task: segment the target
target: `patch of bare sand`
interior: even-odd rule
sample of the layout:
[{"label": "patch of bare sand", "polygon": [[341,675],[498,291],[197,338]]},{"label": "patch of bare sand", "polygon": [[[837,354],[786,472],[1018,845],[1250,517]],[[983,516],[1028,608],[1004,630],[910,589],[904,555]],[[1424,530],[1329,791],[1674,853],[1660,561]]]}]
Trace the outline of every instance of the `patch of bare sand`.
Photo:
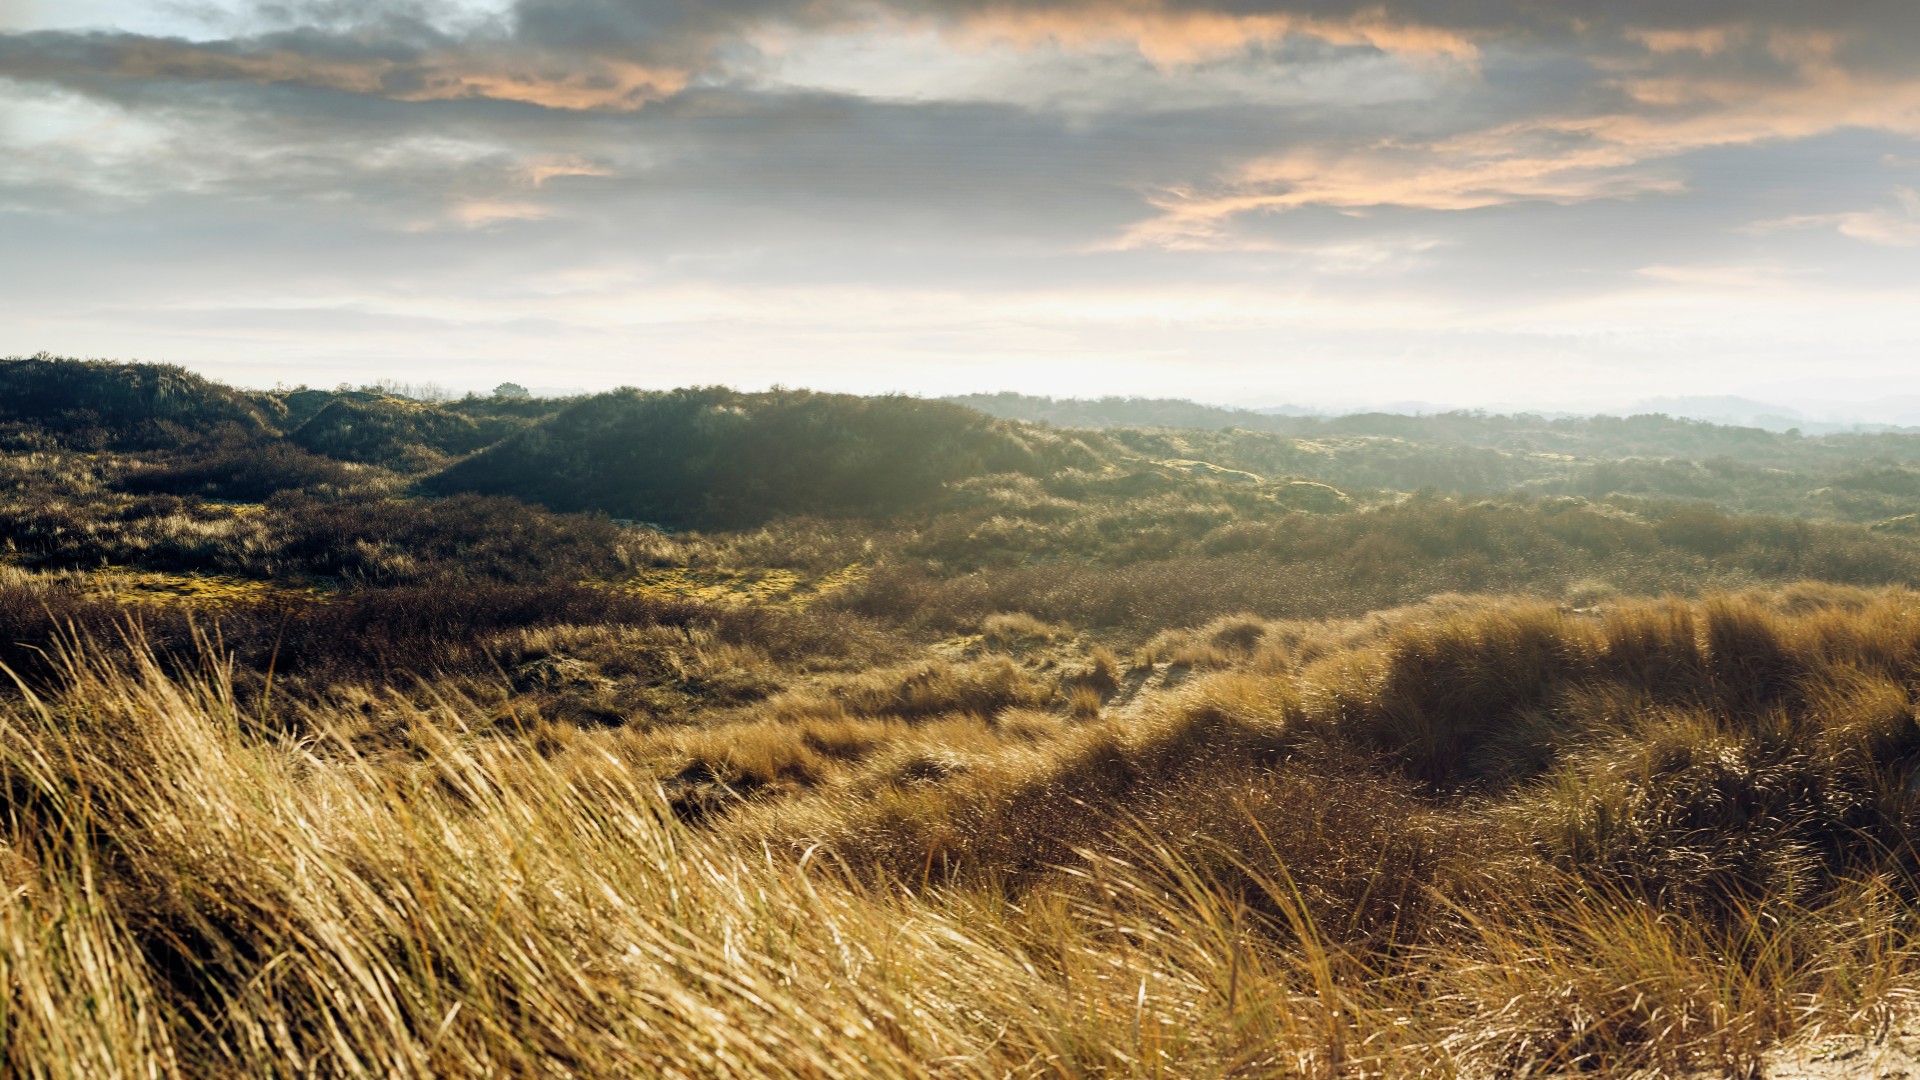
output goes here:
[{"label": "patch of bare sand", "polygon": [[1920,1040],[1910,1031],[1877,1040],[1856,1036],[1837,1036],[1777,1048],[1766,1055],[1760,1076],[1772,1080],[1920,1080]]},{"label": "patch of bare sand", "polygon": [[[1737,1080],[1920,1080],[1920,1029],[1910,1029],[1878,1038],[1859,1036],[1832,1036],[1788,1043],[1765,1053],[1759,1070]],[[1686,1080],[1725,1080],[1735,1074],[1720,1070],[1706,1070],[1686,1074]],[[1651,1080],[1671,1074],[1653,1072],[1635,1072],[1626,1080]]]}]

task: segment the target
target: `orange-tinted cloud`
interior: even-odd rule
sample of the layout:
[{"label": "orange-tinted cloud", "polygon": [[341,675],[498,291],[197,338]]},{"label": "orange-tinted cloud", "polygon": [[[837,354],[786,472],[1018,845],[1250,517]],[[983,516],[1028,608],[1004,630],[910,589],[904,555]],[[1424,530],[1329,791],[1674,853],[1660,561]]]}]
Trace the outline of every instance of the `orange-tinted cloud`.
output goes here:
[{"label": "orange-tinted cloud", "polygon": [[1386,206],[1442,211],[1469,210],[1525,200],[1564,204],[1681,190],[1681,181],[1669,173],[1634,168],[1639,159],[1622,148],[1601,144],[1551,153],[1536,147],[1538,133],[1511,129],[1465,139],[1418,145],[1382,144],[1343,154],[1309,149],[1273,157],[1248,166],[1218,192],[1173,191],[1152,199],[1161,215],[1132,228],[1118,246],[1193,248],[1241,246],[1231,235],[1231,221],[1243,215],[1319,206],[1355,210]]},{"label": "orange-tinted cloud", "polygon": [[549,180],[570,177],[606,177],[613,174],[611,169],[575,156],[543,158],[529,163],[521,168],[521,176],[525,182],[536,188],[544,186]]},{"label": "orange-tinted cloud", "polygon": [[1127,43],[1159,67],[1175,67],[1218,59],[1299,36],[1339,45],[1368,46],[1396,54],[1470,61],[1478,56],[1478,47],[1462,34],[1391,19],[1383,8],[1371,8],[1347,18],[1326,18],[1290,12],[1243,13],[1172,7],[1151,0],[1097,0],[1080,6],[1037,8],[1008,5],[992,7],[957,18],[949,38],[966,47],[1009,45],[1023,49],[1049,45],[1072,51]]},{"label": "orange-tinted cloud", "polygon": [[551,209],[532,202],[488,199],[475,199],[462,202],[453,207],[449,215],[451,220],[465,228],[478,228],[510,221],[530,221],[541,220],[554,216]]},{"label": "orange-tinted cloud", "polygon": [[1880,246],[1901,247],[1920,246],[1920,191],[1903,187],[1895,192],[1900,210],[1879,209],[1828,214],[1797,215],[1755,223],[1746,231],[1758,233],[1813,227],[1831,227],[1843,235]]},{"label": "orange-tinted cloud", "polygon": [[1735,26],[1710,26],[1688,29],[1631,29],[1626,32],[1628,39],[1638,41],[1657,54],[1692,52],[1707,56],[1714,56],[1722,53],[1733,43],[1745,37],[1745,29]]},{"label": "orange-tinted cloud", "polygon": [[[1459,33],[1396,19],[1380,6],[1337,17],[1283,11],[1235,12],[1172,6],[1160,0],[1091,0],[1080,4],[1034,7],[1011,3],[910,15],[864,5],[817,4],[806,9],[804,18],[777,11],[738,19],[729,31],[672,29],[642,43],[609,41],[604,49],[558,48],[508,38],[488,43],[451,44],[423,50],[366,51],[352,43],[322,42],[318,48],[248,42],[200,43],[154,38],[125,38],[69,64],[125,79],[232,81],[303,86],[409,102],[475,99],[518,102],[566,111],[632,111],[674,96],[689,84],[697,70],[716,64],[715,43],[729,36],[782,48],[883,26],[935,25],[955,48],[1084,51],[1127,45],[1163,69],[1214,61],[1293,38],[1308,38],[1342,46],[1365,46],[1407,57],[1471,63],[1479,56],[1476,44]],[[61,65],[43,57],[9,64],[22,74],[56,74]],[[672,62],[644,62],[633,57],[640,55],[680,57]]]},{"label": "orange-tinted cloud", "polygon": [[219,50],[167,40],[143,39],[117,47],[110,73],[124,78],[226,80],[297,85],[413,102],[470,99],[512,101],[565,110],[629,111],[670,97],[686,86],[688,71],[592,56],[443,50],[402,59],[379,56],[325,56],[283,48],[251,53]]},{"label": "orange-tinted cloud", "polygon": [[542,221],[558,216],[552,208],[526,200],[481,197],[457,200],[435,215],[401,225],[402,232],[423,233],[451,230],[477,230],[508,223]]},{"label": "orange-tinted cloud", "polygon": [[[1354,209],[1381,205],[1451,212],[1522,201],[1563,203],[1674,192],[1685,186],[1669,161],[1708,148],[1792,141],[1853,127],[1920,137],[1920,73],[1859,72],[1840,62],[1847,42],[1834,33],[1763,33],[1747,27],[1694,32],[1635,32],[1657,58],[1681,50],[1712,58],[1741,43],[1750,43],[1790,73],[1752,74],[1738,64],[1708,65],[1707,70],[1662,71],[1658,62],[1608,74],[1605,79],[1631,106],[1586,116],[1545,116],[1443,140],[1412,142],[1391,139],[1343,152],[1314,147],[1275,155],[1228,174],[1209,186],[1165,193],[1151,200],[1160,214],[1131,228],[1119,241],[1122,247],[1239,247],[1231,222],[1244,215],[1314,206]],[[1817,218],[1851,236],[1881,244],[1908,244],[1916,234],[1911,220],[1871,212]]]}]

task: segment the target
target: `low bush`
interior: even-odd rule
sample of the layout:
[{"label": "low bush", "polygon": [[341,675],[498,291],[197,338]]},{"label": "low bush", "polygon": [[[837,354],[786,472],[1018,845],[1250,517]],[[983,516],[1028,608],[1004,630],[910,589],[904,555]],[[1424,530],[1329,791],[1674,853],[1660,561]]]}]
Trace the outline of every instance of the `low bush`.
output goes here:
[{"label": "low bush", "polygon": [[406,685],[416,678],[452,673],[483,675],[495,672],[490,640],[503,630],[562,625],[681,626],[712,617],[710,609],[691,601],[642,597],[574,584],[522,585],[441,582],[431,585],[350,591],[322,599],[290,596],[215,612],[159,603],[131,603],[87,595],[68,585],[51,585],[0,581],[0,663],[41,687],[54,669],[51,657],[62,641],[83,640],[106,655],[124,657],[149,648],[176,670],[193,670],[209,650],[234,662],[242,671],[303,677],[310,686],[369,683]]},{"label": "low bush", "polygon": [[557,515],[508,499],[466,495],[431,501],[375,498],[328,500],[286,492],[267,505],[275,537],[267,556],[272,567],[372,583],[415,583],[440,578],[530,583],[619,574],[626,569],[624,532],[604,518],[584,515]]},{"label": "low bush", "polygon": [[310,453],[284,442],[275,440],[246,444],[230,445],[130,472],[120,482],[121,489],[137,494],[164,494],[259,503],[276,494],[287,491],[322,495],[347,489],[368,474],[343,463]]}]

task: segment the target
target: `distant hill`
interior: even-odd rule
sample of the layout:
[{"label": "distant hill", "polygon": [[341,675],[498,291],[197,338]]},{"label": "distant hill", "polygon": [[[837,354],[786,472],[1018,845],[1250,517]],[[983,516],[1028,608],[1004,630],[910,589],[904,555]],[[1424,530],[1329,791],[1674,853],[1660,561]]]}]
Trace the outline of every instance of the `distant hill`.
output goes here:
[{"label": "distant hill", "polygon": [[1066,465],[1098,463],[1084,444],[1048,432],[1016,427],[951,403],[901,396],[867,397],[783,390],[753,393],[712,387],[656,392],[625,389],[580,400],[549,419],[426,480],[428,491],[504,494],[564,511],[594,510],[675,527],[733,527],[754,524],[782,514],[864,515],[904,510],[931,499],[949,482],[975,475],[1003,472],[1045,473]]},{"label": "distant hill", "polygon": [[1075,428],[1164,428],[1194,430],[1235,429],[1285,431],[1292,417],[1202,404],[1187,400],[1112,396],[1096,399],[1052,398],[1006,392],[951,396],[940,399],[1004,419]]},{"label": "distant hill", "polygon": [[1810,435],[1912,431],[1920,421],[1920,399],[1891,397],[1870,402],[1828,403],[1801,408],[1733,396],[1695,396],[1648,399],[1634,408],[1632,412],[1658,412],[1721,424],[1757,427],[1778,432],[1794,430]]},{"label": "distant hill", "polygon": [[1809,418],[1798,410],[1786,406],[1730,395],[1696,396],[1648,398],[1625,412],[1633,414],[1656,413],[1704,421],[1716,424],[1755,427],[1777,432],[1793,429],[1806,430]]},{"label": "distant hill", "polygon": [[209,434],[250,436],[276,433],[286,408],[271,396],[252,394],[215,383],[176,366],[74,360],[39,357],[0,359],[0,430],[13,445],[51,444],[71,447],[133,449],[173,446]]},{"label": "distant hill", "polygon": [[[1876,458],[1905,461],[1920,457],[1920,432],[1894,429],[1815,433],[1711,422],[1657,412],[1630,415],[1546,416],[1523,413],[1504,414],[1465,410],[1431,413],[1369,412],[1340,415],[1282,414],[1231,409],[1178,400],[1133,398],[1059,399],[1002,392],[944,399],[1004,418],[1069,427],[1104,429],[1164,429],[1269,433],[1299,440],[1357,437],[1395,439],[1425,446],[1478,448],[1525,454],[1541,453],[1612,458],[1732,458],[1750,465],[1797,466]],[[1292,467],[1269,464],[1246,466],[1258,470]]]}]

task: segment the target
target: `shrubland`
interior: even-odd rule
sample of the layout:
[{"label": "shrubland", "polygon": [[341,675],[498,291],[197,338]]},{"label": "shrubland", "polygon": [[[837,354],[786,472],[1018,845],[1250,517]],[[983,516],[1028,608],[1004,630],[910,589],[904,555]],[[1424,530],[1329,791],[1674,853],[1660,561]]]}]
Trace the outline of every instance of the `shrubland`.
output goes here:
[{"label": "shrubland", "polygon": [[[1326,417],[1316,432],[1154,428],[1054,429],[909,399],[707,389],[581,399],[418,402],[370,389],[244,394],[169,370],[35,360],[0,364],[0,373],[70,394],[12,410],[0,469],[0,655],[13,684],[0,698],[0,1053],[10,1074],[45,1076],[1248,1076],[1833,1075],[1899,1048],[1920,979],[1912,913],[1920,901],[1920,595],[1911,452],[1898,434],[1804,439],[1664,421]],[[1711,456],[1751,443],[1761,464],[1732,468]],[[143,419],[96,421],[134,400]]]}]

